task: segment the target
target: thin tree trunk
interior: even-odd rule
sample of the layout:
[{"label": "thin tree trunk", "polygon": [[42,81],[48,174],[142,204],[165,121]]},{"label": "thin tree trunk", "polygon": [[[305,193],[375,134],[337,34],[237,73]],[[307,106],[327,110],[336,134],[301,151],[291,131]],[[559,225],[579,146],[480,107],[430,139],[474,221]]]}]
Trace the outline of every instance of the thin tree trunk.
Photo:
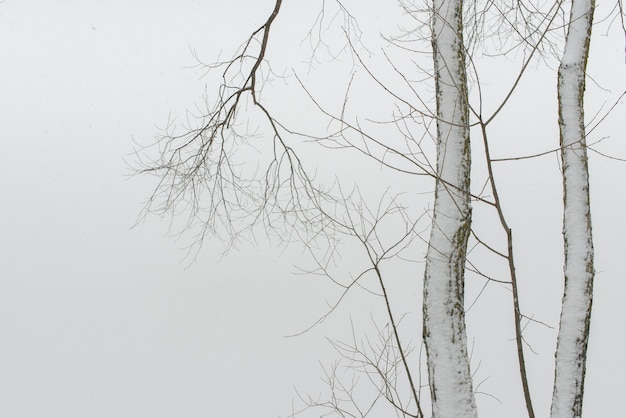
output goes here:
[{"label": "thin tree trunk", "polygon": [[551,411],[552,418],[582,417],[582,407],[587,348],[591,312],[594,271],[588,171],[584,121],[584,100],[585,78],[595,0],[573,0],[565,48],[558,75],[559,121],[561,136],[563,180],[564,186],[564,223],[563,228],[565,255],[565,284],[559,332],[557,342],[555,380]]},{"label": "thin tree trunk", "polygon": [[476,417],[477,413],[473,391],[467,347],[464,310],[464,276],[467,241],[470,233],[471,211],[469,190],[470,178],[470,153],[467,92],[464,51],[462,33],[462,0],[434,0],[432,20],[432,37],[436,90],[437,117],[437,174],[433,221],[426,262],[424,285],[424,339],[426,348],[433,412],[433,418],[453,418]]}]

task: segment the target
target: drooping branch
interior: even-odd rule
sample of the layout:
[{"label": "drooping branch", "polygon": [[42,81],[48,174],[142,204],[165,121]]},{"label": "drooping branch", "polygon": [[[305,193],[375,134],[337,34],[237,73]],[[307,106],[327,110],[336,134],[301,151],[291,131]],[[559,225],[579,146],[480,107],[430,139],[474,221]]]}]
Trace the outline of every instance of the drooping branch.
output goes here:
[{"label": "drooping branch", "polygon": [[[253,31],[234,58],[206,66],[211,70],[222,69],[222,79],[215,105],[205,114],[187,124],[198,124],[177,135],[175,127],[169,126],[158,140],[158,158],[154,159],[140,155],[141,172],[155,174],[160,179],[144,211],[160,214],[187,212],[188,220],[185,229],[199,228],[196,244],[201,245],[207,234],[218,236],[224,233],[230,242],[260,223],[269,230],[282,228],[281,239],[296,239],[292,234],[318,234],[327,225],[319,209],[325,193],[314,185],[313,179],[288,141],[287,134],[260,97],[262,86],[262,70],[269,48],[270,32],[280,11],[282,0],[277,0],[271,14],[259,28]],[[262,135],[257,134],[257,130],[270,131]],[[240,123],[241,115],[245,115],[245,123]],[[258,124],[259,128],[249,128],[251,124]]]},{"label": "drooping branch", "polygon": [[259,69],[264,60],[268,44],[271,26],[278,14],[281,6],[282,0],[276,0],[275,7],[267,21],[256,31],[252,35],[251,39],[256,36],[259,32],[263,32],[263,36],[258,56],[250,72],[250,88],[255,104],[258,103],[256,95],[256,82]]}]

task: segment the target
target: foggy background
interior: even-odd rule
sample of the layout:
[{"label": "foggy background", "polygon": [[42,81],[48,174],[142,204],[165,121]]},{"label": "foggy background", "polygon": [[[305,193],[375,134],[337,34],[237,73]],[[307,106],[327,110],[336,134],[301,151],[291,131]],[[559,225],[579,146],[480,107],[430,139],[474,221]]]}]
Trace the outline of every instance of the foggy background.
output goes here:
[{"label": "foggy background", "polygon": [[[292,274],[308,260],[299,247],[278,248],[260,238],[258,247],[245,243],[222,258],[223,243],[208,240],[195,258],[185,257],[188,240],[170,235],[169,220],[153,216],[133,227],[155,183],[152,177],[130,177],[137,144],[150,144],[170,118],[184,118],[186,110],[202,104],[214,83],[198,65],[193,50],[204,62],[228,58],[272,10],[273,1],[25,1],[6,0],[0,4],[0,173],[3,195],[0,213],[0,416],[20,418],[59,417],[284,417],[300,407],[296,392],[316,394],[325,391],[321,367],[337,357],[325,338],[350,337],[350,316],[367,318],[375,308],[368,297],[351,299],[318,328],[295,338],[285,336],[300,332],[326,312],[327,303],[338,291],[325,280]],[[623,262],[624,163],[590,154],[590,162],[597,272],[585,398],[586,415],[611,417],[620,415],[625,384],[623,303],[626,296]],[[552,325],[557,325],[562,277],[562,259],[560,178],[555,156],[511,164],[502,170],[502,197],[520,242],[516,252],[522,290],[522,308]],[[555,71],[537,71],[527,77],[516,102],[504,110],[522,122],[511,131],[504,116],[499,127],[507,139],[492,150],[493,157],[529,154],[554,148],[558,143],[554,96],[547,96],[545,86],[555,85]],[[509,348],[506,371],[490,365],[478,370],[487,381],[480,389],[500,398],[504,404],[479,397],[480,416],[523,416],[523,408],[511,412],[507,392],[520,399],[511,334],[481,332],[482,317],[499,321],[485,308],[468,315],[470,337],[486,336],[476,355],[490,359],[490,338]],[[599,86],[590,83],[589,92],[605,92],[588,101],[588,116],[624,91],[625,72],[623,39],[606,29],[596,32],[588,71]],[[296,7],[285,1],[267,59],[282,64],[305,58],[308,46],[299,42],[320,6],[316,1]],[[529,353],[531,384],[541,417],[546,415],[551,395],[554,331],[529,327],[529,339],[539,355]],[[594,135],[612,135],[598,148],[609,154],[626,158],[622,105]],[[364,25],[384,21],[386,7],[364,1]],[[406,297],[420,297],[420,272],[416,272]],[[526,109],[547,108],[542,118],[527,120]],[[490,216],[477,209],[477,222]]]}]

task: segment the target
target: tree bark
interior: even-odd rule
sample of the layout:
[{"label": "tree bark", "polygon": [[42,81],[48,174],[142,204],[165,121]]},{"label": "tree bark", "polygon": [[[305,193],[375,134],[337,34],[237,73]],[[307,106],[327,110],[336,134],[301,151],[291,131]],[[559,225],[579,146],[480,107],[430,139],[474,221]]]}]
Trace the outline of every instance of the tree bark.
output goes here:
[{"label": "tree bark", "polygon": [[462,29],[462,0],[434,0],[432,19],[432,40],[436,88],[437,122],[437,175],[432,228],[426,260],[424,284],[424,340],[426,348],[433,413],[433,418],[457,418],[477,416],[468,356],[464,309],[464,276],[467,242],[470,232],[471,214],[470,193],[470,166],[469,117],[465,63]]},{"label": "tree bark", "polygon": [[586,70],[595,0],[573,0],[566,43],[558,74],[559,119],[564,192],[564,220],[563,229],[565,256],[565,286],[557,345],[555,367],[555,380],[551,411],[551,418],[581,417],[583,397],[587,347],[588,342],[594,278],[593,249],[589,191],[589,180],[584,121],[584,95]]}]

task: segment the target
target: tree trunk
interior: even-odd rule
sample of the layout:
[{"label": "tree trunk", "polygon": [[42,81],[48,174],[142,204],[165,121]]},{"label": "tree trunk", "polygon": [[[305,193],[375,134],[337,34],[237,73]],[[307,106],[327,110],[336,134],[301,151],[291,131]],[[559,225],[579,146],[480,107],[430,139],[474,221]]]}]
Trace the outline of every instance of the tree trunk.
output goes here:
[{"label": "tree trunk", "polygon": [[424,339],[426,348],[433,413],[433,418],[460,418],[477,416],[468,357],[464,310],[464,276],[467,241],[470,233],[471,211],[469,190],[470,180],[470,150],[468,117],[468,103],[462,28],[462,0],[435,0],[432,18],[432,37],[436,90],[437,120],[437,174],[433,221],[426,261],[424,284]]},{"label": "tree trunk", "polygon": [[573,0],[566,43],[558,74],[559,119],[564,191],[564,223],[563,228],[565,255],[565,286],[557,345],[555,379],[551,413],[552,418],[581,417],[587,348],[592,300],[594,271],[588,171],[583,108],[586,70],[595,0]]}]

